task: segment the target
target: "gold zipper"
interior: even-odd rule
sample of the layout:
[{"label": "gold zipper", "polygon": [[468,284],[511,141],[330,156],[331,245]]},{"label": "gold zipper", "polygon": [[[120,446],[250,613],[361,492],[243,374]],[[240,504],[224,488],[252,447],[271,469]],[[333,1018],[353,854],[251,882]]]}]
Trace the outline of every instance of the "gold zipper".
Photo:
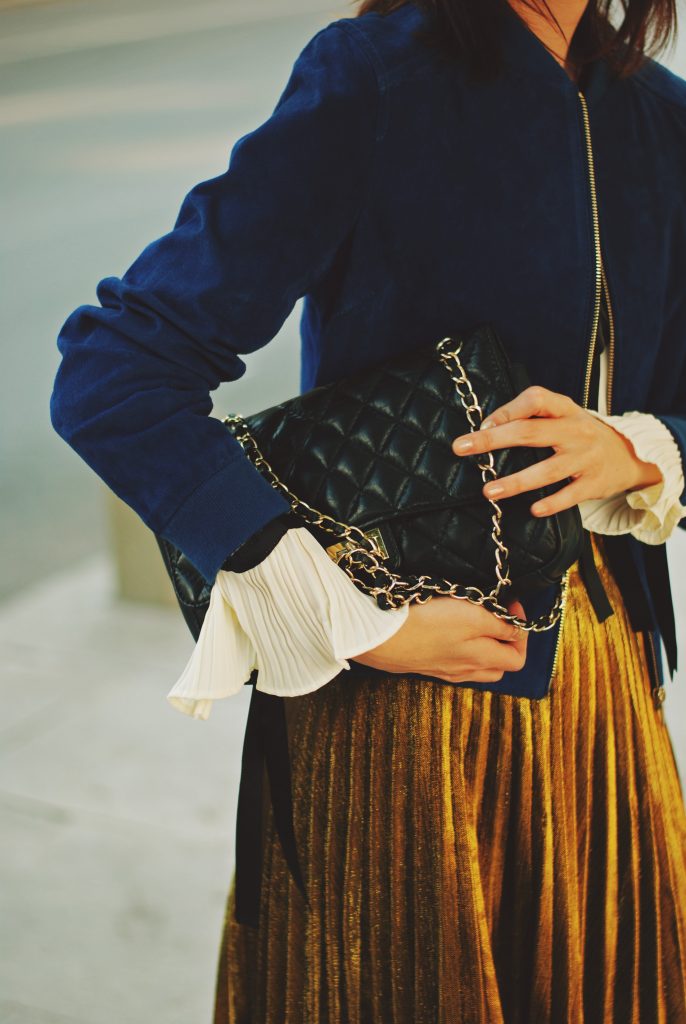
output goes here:
[{"label": "gold zipper", "polygon": [[[587,408],[589,399],[591,372],[599,325],[602,294],[604,290],[607,306],[610,337],[608,348],[608,359],[606,401],[607,413],[610,414],[611,408],[614,355],[615,329],[610,295],[602,259],[596,186],[593,154],[588,110],[585,97],[579,89],[578,94],[581,104],[587,155],[587,161],[594,241],[595,263],[595,287],[594,308],[583,392],[582,407]],[[571,567],[565,573],[562,583],[563,589],[560,619],[549,684],[554,676],[557,665],[563,627],[569,578]]]},{"label": "gold zipper", "polygon": [[604,290],[606,300],[610,335],[608,349],[608,364],[606,402],[607,414],[611,414],[612,390],[614,363],[615,331],[614,318],[608,285],[603,264],[600,238],[598,208],[593,155],[588,110],[585,97],[582,92],[577,91],[581,103],[586,144],[592,214],[596,268],[595,277],[595,296],[593,320],[585,378],[582,403],[583,407],[588,407],[591,371],[600,317],[601,295]]},{"label": "gold zipper", "polygon": [[609,331],[610,335],[608,349],[607,379],[606,392],[606,402],[607,414],[611,415],[612,397],[612,391],[614,364],[615,332],[614,318],[607,281],[604,268],[603,267],[602,277],[602,281],[605,292],[608,315]]},{"label": "gold zipper", "polygon": [[549,689],[556,670],[559,654],[566,605],[571,567],[565,571],[562,581],[562,589],[559,624],[554,653],[553,662],[548,684]]},{"label": "gold zipper", "polygon": [[587,160],[593,229],[595,257],[595,286],[594,309],[591,333],[583,392],[582,405],[586,409],[589,399],[590,381],[592,365],[600,317],[601,295],[604,277],[600,239],[598,210],[593,157],[588,111],[585,98],[580,90],[578,93],[581,103],[587,154]]}]

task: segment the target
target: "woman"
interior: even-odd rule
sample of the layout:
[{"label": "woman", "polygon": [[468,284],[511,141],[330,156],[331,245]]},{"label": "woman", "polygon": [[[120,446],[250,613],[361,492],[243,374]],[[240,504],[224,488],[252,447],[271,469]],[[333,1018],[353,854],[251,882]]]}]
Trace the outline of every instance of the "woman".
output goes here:
[{"label": "woman", "polygon": [[[257,668],[257,693],[285,698],[292,764],[294,838],[303,878],[291,876],[268,803],[256,870],[260,896],[256,917],[238,912],[231,886],[217,981],[215,1022],[444,1022],[682,1021],[686,1020],[686,810],[661,704],[665,692],[660,639],[673,673],[677,652],[663,542],[685,520],[686,392],[686,83],[653,60],[639,60],[647,39],[667,40],[675,18],[672,0],[629,0],[620,31],[611,30],[603,0],[509,3],[501,0],[435,0],[417,4],[369,0],[356,16],[326,25],[304,48],[270,119],[235,145],[227,173],[198,185],[187,195],[172,232],[148,246],[123,277],[99,282],[99,306],[79,306],[63,325],[51,410],[55,428],[152,529],[178,545],[214,587],[198,646],[168,698],[183,711],[206,718],[213,699],[234,694]],[[445,334],[447,325],[494,321],[512,357],[527,365],[535,385],[498,410],[454,457],[517,444],[552,446],[554,456],[501,482],[502,497],[572,478],[531,513],[542,516],[578,504],[586,530],[585,554],[570,570],[566,610],[557,630],[528,635],[474,605],[446,598],[383,612],[339,570],[210,412],[209,390],[244,373],[241,357],[272,339],[299,297],[303,296],[303,391]],[[510,610],[533,617],[544,608],[511,601]]]}]

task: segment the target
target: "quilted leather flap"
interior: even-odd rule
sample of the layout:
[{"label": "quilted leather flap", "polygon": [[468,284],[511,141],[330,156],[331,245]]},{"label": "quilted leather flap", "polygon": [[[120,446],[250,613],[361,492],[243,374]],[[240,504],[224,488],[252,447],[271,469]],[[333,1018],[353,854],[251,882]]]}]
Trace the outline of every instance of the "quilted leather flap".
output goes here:
[{"label": "quilted leather flap", "polygon": [[[452,439],[472,429],[454,382],[433,343],[337,382],[310,390],[303,395],[246,418],[250,430],[274,471],[296,494],[311,505],[362,526],[428,511],[484,502],[482,474],[476,463],[485,457],[456,457],[451,448]],[[500,340],[487,324],[468,334],[451,335],[463,343],[459,356],[484,416],[517,394],[524,382],[520,371],[516,384]],[[525,467],[531,460],[519,446],[492,452],[497,475],[506,475]],[[550,453],[540,448],[533,457],[544,458]]]}]

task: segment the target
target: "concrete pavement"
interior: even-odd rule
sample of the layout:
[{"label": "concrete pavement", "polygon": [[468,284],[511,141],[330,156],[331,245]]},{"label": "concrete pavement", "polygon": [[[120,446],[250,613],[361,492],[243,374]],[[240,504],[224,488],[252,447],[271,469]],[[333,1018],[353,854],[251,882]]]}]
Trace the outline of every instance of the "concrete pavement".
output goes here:
[{"label": "concrete pavement", "polygon": [[0,686],[4,716],[0,730],[0,921],[0,1023],[26,1024],[60,1021],[84,1024],[185,1024],[209,1021],[222,914],[233,861],[233,834],[241,747],[249,690],[216,706],[207,722],[192,719],[171,708],[165,697],[192,651],[192,639],[177,611],[116,601],[114,573],[106,559],[96,558],[65,574],[55,576],[2,607],[0,641],[4,664]]}]

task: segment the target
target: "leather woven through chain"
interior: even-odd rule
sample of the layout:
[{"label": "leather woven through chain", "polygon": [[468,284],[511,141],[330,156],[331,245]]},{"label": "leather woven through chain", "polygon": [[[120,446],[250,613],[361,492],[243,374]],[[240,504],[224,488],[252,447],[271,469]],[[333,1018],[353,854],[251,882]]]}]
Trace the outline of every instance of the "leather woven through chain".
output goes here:
[{"label": "leather woven through chain", "polygon": [[[295,493],[279,477],[262,452],[245,419],[236,413],[223,418],[222,422],[230,429],[251,461],[276,490],[281,491],[289,501],[291,508],[304,522],[331,535],[340,545],[335,561],[361,590],[373,596],[381,608],[398,608],[410,602],[424,603],[435,595],[468,601],[482,606],[500,618],[517,626],[524,631],[541,632],[552,628],[560,618],[568,590],[568,571],[560,578],[554,603],[548,612],[535,619],[524,619],[510,612],[500,599],[501,591],[512,584],[509,572],[509,550],[503,539],[501,524],[503,512],[495,499],[483,497],[493,508],[491,516],[491,537],[495,551],[496,585],[487,593],[477,586],[463,584],[432,575],[403,575],[392,571],[375,539],[355,524],[339,521],[332,515],[313,507]],[[450,375],[472,430],[478,430],[483,419],[483,411],[466,370],[459,358],[463,343],[461,338],[444,337],[435,346],[438,357]],[[492,452],[488,451],[478,464],[484,483],[498,478]]]}]

